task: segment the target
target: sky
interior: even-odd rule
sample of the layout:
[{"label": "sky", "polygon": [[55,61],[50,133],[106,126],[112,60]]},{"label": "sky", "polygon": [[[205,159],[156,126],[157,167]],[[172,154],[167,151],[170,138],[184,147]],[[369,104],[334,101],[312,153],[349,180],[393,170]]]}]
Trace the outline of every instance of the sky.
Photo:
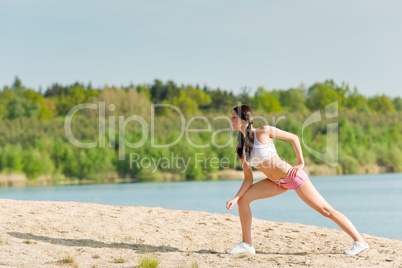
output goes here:
[{"label": "sky", "polygon": [[101,87],[105,85],[126,86],[130,84],[151,84],[156,78],[163,81],[172,80],[178,84],[205,85],[239,93],[242,87],[248,87],[253,94],[260,85],[269,90],[296,87],[303,83],[307,88],[314,83],[332,79],[338,84],[345,82],[366,96],[385,94],[392,97],[402,96],[402,0],[354,0],[329,1],[325,0],[284,1],[260,0],[241,1],[237,0],[171,0],[167,1],[157,0],[140,1],[132,0],[97,1],[81,0],[0,0],[0,87],[11,85],[17,75],[25,86],[38,90],[40,86],[44,90],[53,83],[71,84],[77,81],[86,84],[90,82],[95,87]]}]

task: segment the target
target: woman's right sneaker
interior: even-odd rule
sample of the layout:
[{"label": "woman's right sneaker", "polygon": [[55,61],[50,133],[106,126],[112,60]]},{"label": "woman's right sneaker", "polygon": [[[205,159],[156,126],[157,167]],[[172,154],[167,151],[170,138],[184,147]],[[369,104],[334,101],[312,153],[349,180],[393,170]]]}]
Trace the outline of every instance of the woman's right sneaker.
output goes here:
[{"label": "woman's right sneaker", "polygon": [[241,241],[236,245],[237,246],[232,249],[227,250],[227,253],[231,254],[244,253],[248,253],[255,254],[255,250],[253,246],[253,245],[245,243]]},{"label": "woman's right sneaker", "polygon": [[367,243],[359,242],[354,240],[352,248],[345,250],[345,253],[349,255],[355,255],[367,249],[369,249],[369,247]]}]

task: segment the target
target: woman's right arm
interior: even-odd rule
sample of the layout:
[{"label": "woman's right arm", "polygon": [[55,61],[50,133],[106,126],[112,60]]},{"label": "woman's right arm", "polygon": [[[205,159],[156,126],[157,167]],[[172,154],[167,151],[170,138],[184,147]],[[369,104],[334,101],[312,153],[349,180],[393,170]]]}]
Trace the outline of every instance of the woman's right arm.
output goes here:
[{"label": "woman's right arm", "polygon": [[252,169],[248,164],[244,162],[244,155],[240,160],[243,170],[244,176],[244,180],[238,192],[235,197],[231,200],[227,202],[226,208],[232,210],[234,205],[236,204],[238,200],[242,197],[251,186],[253,183],[253,176]]}]

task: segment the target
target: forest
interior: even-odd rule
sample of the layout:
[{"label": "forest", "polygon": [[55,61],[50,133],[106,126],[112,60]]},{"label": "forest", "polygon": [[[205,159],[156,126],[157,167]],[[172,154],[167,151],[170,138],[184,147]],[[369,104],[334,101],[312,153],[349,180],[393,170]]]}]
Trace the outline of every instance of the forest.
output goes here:
[{"label": "forest", "polygon": [[[100,182],[113,178],[130,178],[140,181],[163,181],[163,174],[174,174],[181,180],[206,179],[207,175],[228,168],[242,169],[235,157],[237,134],[230,131],[229,119],[232,108],[239,104],[248,104],[254,111],[254,128],[269,123],[281,129],[297,134],[303,142],[302,147],[306,166],[329,166],[308,150],[306,146],[324,155],[329,138],[327,124],[336,122],[338,135],[338,157],[336,165],[330,167],[336,170],[336,174],[352,174],[369,172],[372,166],[381,166],[388,172],[402,172],[402,101],[400,97],[391,98],[385,95],[364,96],[355,88],[351,89],[347,83],[337,84],[331,79],[307,87],[303,84],[296,88],[270,90],[260,87],[252,95],[249,87],[242,87],[239,95],[227,90],[196,85],[179,85],[172,81],[165,82],[155,79],[153,83],[123,86],[106,86],[96,89],[90,84],[74,83],[69,85],[53,84],[44,90],[36,90],[25,86],[17,76],[14,82],[0,90],[0,174],[25,174],[31,181],[42,175],[48,175],[58,180],[71,179],[80,180],[89,179]],[[275,143],[280,156],[294,164],[298,163],[291,143],[278,139]],[[71,134],[77,142],[97,144],[91,148],[82,148],[71,142],[65,130],[67,117],[71,119]],[[187,164],[185,171],[182,165],[165,164],[156,166],[151,160],[172,158],[178,157]],[[338,111],[336,118],[325,119],[324,107],[336,102]],[[324,119],[303,128],[305,120],[319,109]],[[183,128],[183,121],[193,129],[207,129],[199,132],[186,132],[187,137],[178,138]],[[133,156],[147,157],[148,165],[132,165]],[[79,109],[70,117],[72,108],[82,104],[92,104],[94,108]],[[145,143],[135,148],[126,145],[136,143],[145,136]],[[227,159],[224,165],[209,163],[212,159]],[[181,117],[167,105],[176,107],[183,113]],[[123,121],[133,116],[142,120]],[[154,144],[167,144],[176,142],[170,146],[154,146]],[[153,139],[149,138],[153,129]],[[204,157],[196,160],[196,155]],[[106,108],[100,113],[101,106]]]}]

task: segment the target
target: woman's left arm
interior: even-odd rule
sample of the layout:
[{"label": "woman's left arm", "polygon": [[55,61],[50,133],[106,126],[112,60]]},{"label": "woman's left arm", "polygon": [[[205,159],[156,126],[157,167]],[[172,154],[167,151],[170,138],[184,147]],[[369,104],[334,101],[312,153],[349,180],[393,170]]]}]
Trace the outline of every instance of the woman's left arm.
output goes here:
[{"label": "woman's left arm", "polygon": [[298,136],[289,132],[284,131],[278,128],[271,126],[265,125],[264,127],[263,125],[264,132],[268,133],[271,138],[277,138],[290,141],[292,142],[297,158],[299,164],[295,166],[295,168],[302,169],[304,166],[304,160],[303,156],[300,142]]}]

